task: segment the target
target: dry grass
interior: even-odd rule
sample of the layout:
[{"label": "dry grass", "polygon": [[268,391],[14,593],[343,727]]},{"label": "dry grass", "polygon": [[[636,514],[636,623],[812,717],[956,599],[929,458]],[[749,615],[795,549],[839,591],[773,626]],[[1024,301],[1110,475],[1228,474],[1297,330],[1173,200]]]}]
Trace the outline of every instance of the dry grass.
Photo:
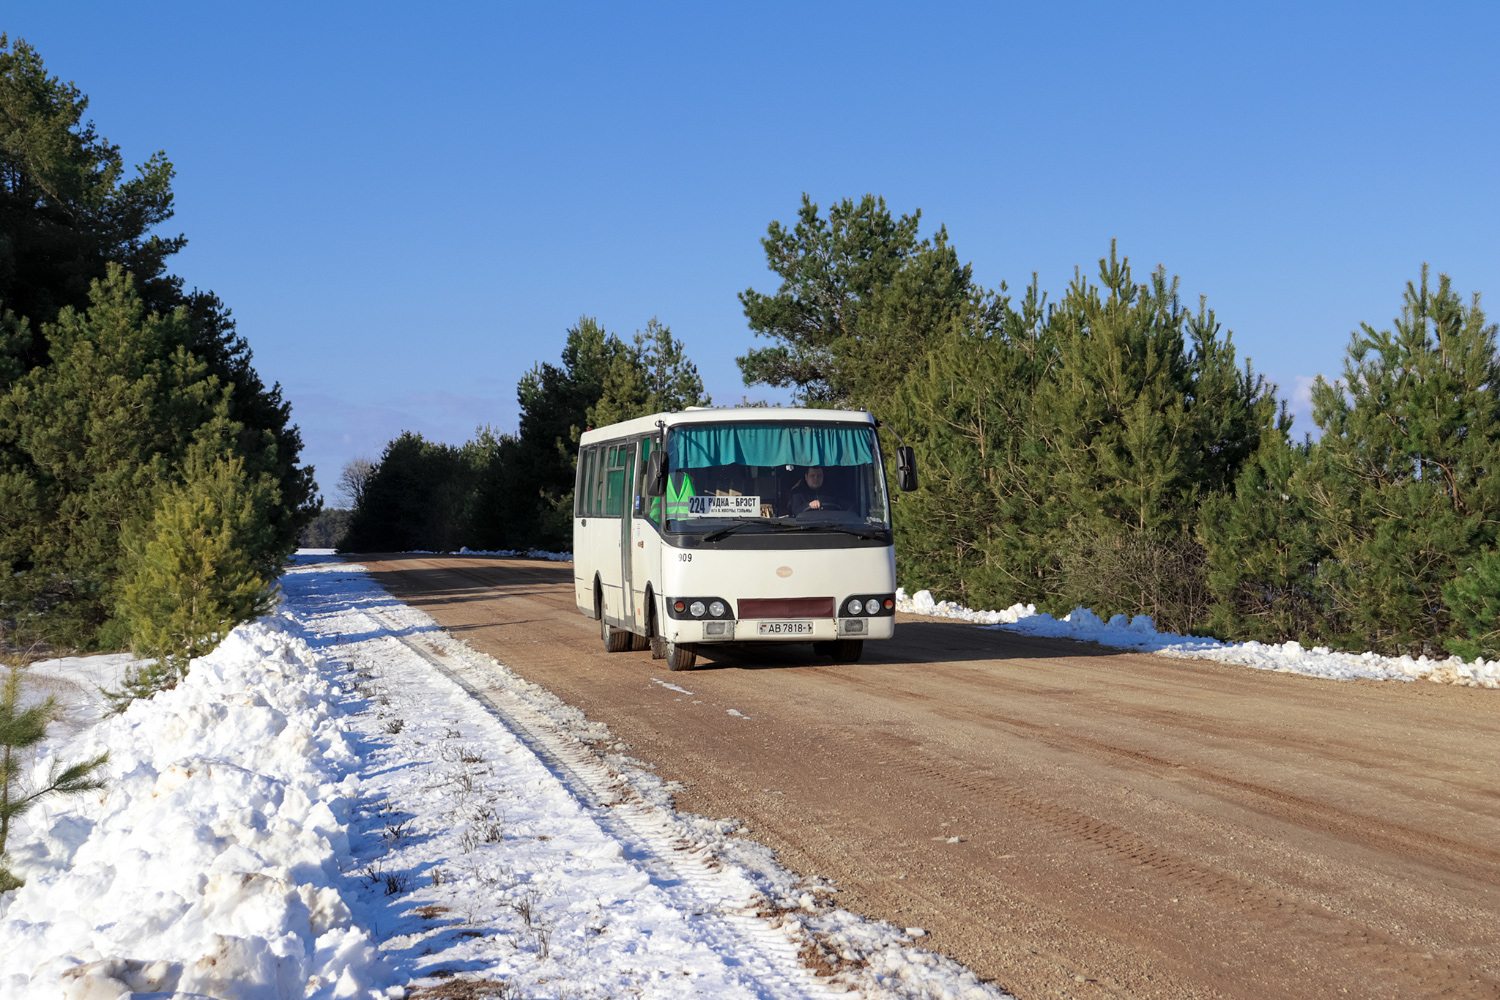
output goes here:
[{"label": "dry grass", "polygon": [[454,972],[441,970],[432,974],[434,978],[445,978],[440,984],[408,990],[406,1000],[496,1000],[508,1000],[516,995],[513,985],[504,981],[462,979]]}]

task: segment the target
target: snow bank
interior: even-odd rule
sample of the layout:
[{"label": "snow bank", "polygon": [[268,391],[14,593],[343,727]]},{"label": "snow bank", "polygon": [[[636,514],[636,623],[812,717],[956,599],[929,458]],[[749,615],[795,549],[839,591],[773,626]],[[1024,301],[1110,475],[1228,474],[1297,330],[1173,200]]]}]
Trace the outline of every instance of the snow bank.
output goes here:
[{"label": "snow bank", "polygon": [[466,546],[452,554],[473,555],[486,555],[513,558],[529,558],[563,562],[571,562],[573,558],[572,552],[556,552],[531,548],[524,550],[509,549],[505,550],[472,550]]},{"label": "snow bank", "polygon": [[937,617],[957,619],[1028,634],[1097,642],[1101,644],[1187,658],[1204,658],[1261,669],[1340,679],[1418,680],[1495,689],[1500,687],[1500,660],[1466,662],[1456,656],[1444,659],[1381,656],[1371,652],[1355,654],[1332,651],[1325,647],[1305,648],[1293,640],[1282,644],[1226,643],[1213,639],[1158,632],[1150,615],[1115,615],[1106,622],[1090,609],[1080,607],[1061,619],[1036,611],[1034,605],[1018,603],[1002,611],[976,611],[950,601],[936,601],[925,589],[909,596],[902,587],[897,592],[897,610]]},{"label": "snow bank", "polygon": [[110,750],[112,777],[108,791],[37,808],[11,842],[25,887],[0,896],[0,997],[105,1000],[128,995],[192,995],[251,1000],[399,996],[408,988],[550,1000],[633,996],[664,1000],[814,1000],[855,990],[870,1000],[1003,1000],[1003,994],[951,960],[913,946],[923,932],[854,917],[828,900],[835,887],[782,870],[766,847],[735,835],[739,823],[675,813],[670,785],[625,755],[607,728],[442,631],[429,616],[392,598],[355,565],[305,552],[283,577],[283,605],[275,616],[236,630],[178,686],[101,723],[94,684],[116,684],[129,658],[88,658],[37,664],[32,681],[71,685],[73,725],[56,727],[36,766]]},{"label": "snow bank", "polygon": [[[347,818],[359,782],[342,771],[356,755],[341,729],[335,689],[311,669],[316,657],[306,643],[287,634],[285,619],[279,616],[236,629],[214,653],[195,662],[185,682],[85,730],[63,747],[53,742],[37,760],[38,773],[55,753],[71,760],[108,750],[110,782],[106,791],[37,807],[12,834],[14,868],[27,885],[0,898],[0,993],[8,997],[116,997],[132,992],[195,993],[239,1000],[380,995],[391,974],[368,933],[355,923],[341,893],[340,858],[348,852]],[[55,660],[33,669],[66,675],[70,664]]]},{"label": "snow bank", "polygon": [[[859,991],[868,998],[999,1000],[1004,995],[949,959],[912,947],[914,934],[841,911],[827,899],[833,887],[784,870],[767,847],[734,835],[740,823],[679,814],[671,807],[674,788],[625,753],[606,727],[443,631],[428,614],[392,598],[354,564],[308,563],[289,571],[282,584],[312,643],[342,666],[342,681],[367,700],[350,718],[350,734],[364,747],[360,773],[364,797],[352,827],[352,869],[369,874],[350,904],[380,936],[388,960],[412,986],[465,990],[463,983],[503,984],[509,995],[531,998],[649,997],[658,1000],[803,1000]],[[815,955],[819,976],[809,970],[805,957]]]}]

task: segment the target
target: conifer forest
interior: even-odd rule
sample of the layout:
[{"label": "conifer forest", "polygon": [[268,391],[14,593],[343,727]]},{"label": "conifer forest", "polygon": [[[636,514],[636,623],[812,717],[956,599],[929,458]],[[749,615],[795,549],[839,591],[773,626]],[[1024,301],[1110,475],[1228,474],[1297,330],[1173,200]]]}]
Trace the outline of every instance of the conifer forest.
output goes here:
[{"label": "conifer forest", "polygon": [[[755,344],[738,360],[746,385],[788,388],[801,406],[868,408],[916,446],[921,489],[895,502],[898,562],[903,585],[981,608],[1027,601],[1058,615],[1084,605],[1104,614],[1148,614],[1170,631],[1388,653],[1500,655],[1500,553],[1500,358],[1480,301],[1422,265],[1383,307],[1394,319],[1366,323],[1349,338],[1344,370],[1314,386],[1316,434],[1295,438],[1277,387],[1237,358],[1230,330],[1202,297],[1193,297],[1163,268],[1141,274],[1115,245],[1062,290],[981,286],[942,228],[923,238],[919,211],[896,218],[881,198],[871,195],[820,208],[805,196],[791,223],[772,222],[762,243],[779,288],[739,295]],[[585,317],[569,330],[560,363],[539,362],[517,386],[522,418],[517,436],[484,430],[458,448],[404,433],[368,471],[343,544],[347,550],[567,548],[578,433],[587,427],[706,401],[695,368],[666,327],[653,320],[628,343]]]},{"label": "conifer forest", "polygon": [[[1343,370],[1318,379],[1313,392],[1315,433],[1295,437],[1277,388],[1237,356],[1228,322],[1164,268],[1133,268],[1125,247],[1096,247],[1065,288],[981,283],[941,225],[924,235],[920,210],[897,216],[874,194],[819,207],[805,195],[789,220],[771,222],[761,243],[776,287],[738,296],[751,335],[739,364],[746,386],[776,387],[804,406],[869,409],[916,447],[921,488],[894,504],[902,583],[980,608],[1027,601],[1056,614],[1084,605],[1104,614],[1148,614],[1170,631],[1385,652],[1500,656],[1500,358],[1478,295],[1421,262],[1387,302],[1361,304],[1370,320],[1349,336]],[[187,238],[161,233],[173,215],[173,164],[160,152],[129,172],[119,151],[86,119],[88,97],[49,73],[33,47],[0,37],[0,624],[10,647],[41,640],[58,649],[134,649],[158,664],[142,684],[160,686],[217,635],[266,608],[280,565],[302,538],[354,551],[568,548],[577,439],[583,429],[661,410],[712,404],[682,342],[656,317],[625,338],[584,315],[568,331],[560,358],[537,361],[517,385],[520,421],[514,434],[483,427],[461,446],[401,433],[375,461],[349,463],[338,483],[343,508],[322,512],[287,401],[259,378],[227,305],[168,270]]]},{"label": "conifer forest", "polygon": [[172,685],[191,657],[206,651],[235,625],[267,609],[281,568],[317,507],[312,469],[300,464],[301,439],[279,387],[262,382],[227,305],[210,291],[187,288],[168,263],[188,240],[156,232],[173,217],[173,164],[160,152],[128,172],[121,153],[87,118],[88,96],[49,73],[35,48],[0,34],[0,639],[9,650],[133,650],[149,664],[130,680],[134,694]]}]

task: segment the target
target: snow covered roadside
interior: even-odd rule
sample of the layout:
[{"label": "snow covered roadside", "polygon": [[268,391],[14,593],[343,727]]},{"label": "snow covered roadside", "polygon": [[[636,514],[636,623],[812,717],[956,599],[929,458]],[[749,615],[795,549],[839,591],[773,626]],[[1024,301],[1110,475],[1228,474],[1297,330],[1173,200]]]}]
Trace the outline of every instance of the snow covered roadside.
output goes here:
[{"label": "snow covered roadside", "polygon": [[[213,654],[196,662],[186,682],[109,720],[81,725],[103,708],[95,687],[81,688],[36,761],[39,774],[54,754],[71,761],[109,750],[110,786],[102,793],[38,806],[11,832],[11,854],[26,886],[0,897],[0,993],[7,997],[109,998],[135,991],[252,998],[372,995],[372,988],[391,981],[391,971],[343,898],[340,859],[349,852],[348,816],[360,782],[348,772],[358,759],[341,725],[336,687],[318,673],[316,656],[288,631],[289,622],[277,616],[236,630]],[[53,660],[31,667],[37,693],[53,681],[118,681],[128,657]]]},{"label": "snow covered roadside", "polygon": [[[44,754],[73,758],[108,748],[114,777],[107,793],[38,807],[12,839],[24,888],[0,898],[0,996],[112,997],[135,991],[252,998],[376,996],[687,997],[804,998],[858,991],[866,997],[1002,997],[965,969],[913,946],[921,931],[863,921],[829,904],[830,886],[805,883],[776,866],[767,849],[732,835],[736,824],[676,814],[664,782],[620,754],[605,729],[442,632],[430,617],[389,597],[355,566],[304,554],[284,578],[281,611],[237,631],[178,687],[111,720],[57,733]],[[88,661],[32,668],[76,675]]]},{"label": "snow covered roadside", "polygon": [[1150,616],[1114,616],[1106,622],[1092,610],[1080,607],[1061,619],[1036,611],[1035,606],[1018,603],[1002,611],[975,611],[952,602],[935,600],[926,589],[909,596],[902,587],[897,594],[897,610],[931,616],[957,619],[1028,634],[1081,640],[1184,658],[1203,658],[1260,669],[1336,679],[1418,680],[1495,689],[1500,688],[1500,660],[1466,662],[1457,657],[1441,659],[1381,656],[1371,652],[1355,654],[1332,651],[1325,647],[1305,648],[1293,640],[1280,645],[1255,642],[1226,643],[1213,639],[1158,632]]}]

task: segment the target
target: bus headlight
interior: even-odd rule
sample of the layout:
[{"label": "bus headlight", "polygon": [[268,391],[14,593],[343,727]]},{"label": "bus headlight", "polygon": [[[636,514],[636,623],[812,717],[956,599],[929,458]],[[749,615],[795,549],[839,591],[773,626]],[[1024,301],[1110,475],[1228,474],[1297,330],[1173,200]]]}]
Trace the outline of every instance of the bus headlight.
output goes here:
[{"label": "bus headlight", "polygon": [[723,617],[726,609],[724,604],[721,601],[715,600],[708,605],[708,610],[711,616],[716,618]]},{"label": "bus headlight", "polygon": [[690,606],[689,610],[694,617],[702,617],[705,612],[705,604],[701,601],[694,601]]},{"label": "bus headlight", "polygon": [[859,615],[862,609],[862,604],[860,600],[856,598],[850,600],[847,606],[847,610],[850,615]]},{"label": "bus headlight", "polygon": [[871,598],[866,601],[864,606],[865,612],[869,615],[874,615],[878,613],[880,609],[880,603],[876,598]]}]

